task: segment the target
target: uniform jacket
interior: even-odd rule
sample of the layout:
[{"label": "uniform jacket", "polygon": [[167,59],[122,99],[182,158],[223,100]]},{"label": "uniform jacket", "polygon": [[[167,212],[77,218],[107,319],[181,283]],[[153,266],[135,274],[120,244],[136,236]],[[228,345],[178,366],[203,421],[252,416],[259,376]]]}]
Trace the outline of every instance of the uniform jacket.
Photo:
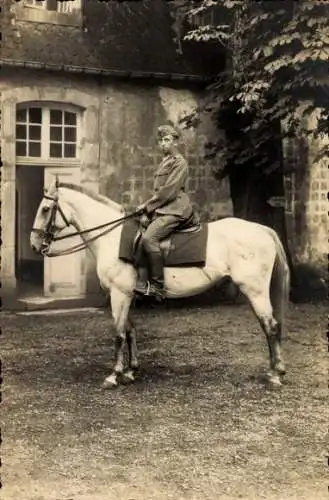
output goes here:
[{"label": "uniform jacket", "polygon": [[149,213],[156,212],[156,214],[174,215],[188,218],[192,213],[192,206],[188,196],[185,191],[188,177],[188,164],[181,154],[177,153],[165,157],[160,164],[155,174],[154,185],[154,195],[146,203],[146,211]]}]

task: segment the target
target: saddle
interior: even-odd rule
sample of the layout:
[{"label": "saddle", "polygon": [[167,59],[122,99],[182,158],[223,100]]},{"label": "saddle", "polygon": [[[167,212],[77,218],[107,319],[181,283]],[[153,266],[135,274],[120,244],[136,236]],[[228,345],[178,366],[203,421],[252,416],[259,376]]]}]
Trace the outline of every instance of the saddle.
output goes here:
[{"label": "saddle", "polygon": [[[202,224],[196,214],[192,213],[190,217],[176,228],[169,236],[160,242],[160,246],[165,266],[173,267],[174,266],[195,266],[202,267],[205,265],[208,228],[208,223]],[[130,219],[125,222],[122,229],[119,251],[119,257],[120,259],[133,264],[136,268],[143,267],[147,267],[147,258],[143,249],[140,244],[143,231],[139,223],[139,219]]]},{"label": "saddle", "polygon": [[200,220],[199,216],[193,211],[189,218],[185,220],[179,225],[174,229],[173,233],[180,232],[189,232],[198,230],[201,227]]}]

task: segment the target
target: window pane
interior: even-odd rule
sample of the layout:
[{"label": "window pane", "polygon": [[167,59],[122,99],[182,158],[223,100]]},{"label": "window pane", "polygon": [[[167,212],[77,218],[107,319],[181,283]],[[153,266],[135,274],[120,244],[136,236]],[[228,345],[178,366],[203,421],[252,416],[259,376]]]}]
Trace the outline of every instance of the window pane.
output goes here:
[{"label": "window pane", "polygon": [[62,128],[60,127],[51,126],[50,129],[50,140],[53,141],[62,141]]},{"label": "window pane", "polygon": [[19,139],[26,139],[26,126],[24,125],[16,125],[16,138]]},{"label": "window pane", "polygon": [[29,119],[30,123],[37,123],[41,124],[41,108],[30,108],[29,111]]},{"label": "window pane", "polygon": [[73,0],[69,2],[68,1],[62,2],[64,1],[58,1],[57,4],[57,11],[63,13],[70,13],[76,8],[78,8],[74,5],[76,2],[76,0]]},{"label": "window pane", "polygon": [[57,11],[57,0],[47,0],[47,10],[56,11]]},{"label": "window pane", "polygon": [[37,142],[30,142],[29,145],[29,155],[27,156],[34,157],[41,157],[41,144]]},{"label": "window pane", "polygon": [[70,127],[65,127],[64,134],[64,140],[68,142],[76,142],[76,128]]},{"label": "window pane", "polygon": [[16,142],[16,156],[26,156],[26,142]]},{"label": "window pane", "polygon": [[50,110],[50,123],[53,124],[62,124],[62,116],[63,112],[60,110]]},{"label": "window pane", "polygon": [[29,139],[36,140],[40,140],[41,138],[41,126],[30,126],[29,129]]},{"label": "window pane", "polygon": [[65,124],[68,125],[76,125],[76,113],[66,112],[65,113]]},{"label": "window pane", "polygon": [[75,144],[64,144],[64,157],[68,158],[72,158],[76,157],[76,148]]},{"label": "window pane", "polygon": [[51,143],[50,146],[50,157],[55,158],[61,158],[62,156],[62,144]]},{"label": "window pane", "polygon": [[16,121],[19,122],[26,122],[27,120],[27,109],[16,109]]}]

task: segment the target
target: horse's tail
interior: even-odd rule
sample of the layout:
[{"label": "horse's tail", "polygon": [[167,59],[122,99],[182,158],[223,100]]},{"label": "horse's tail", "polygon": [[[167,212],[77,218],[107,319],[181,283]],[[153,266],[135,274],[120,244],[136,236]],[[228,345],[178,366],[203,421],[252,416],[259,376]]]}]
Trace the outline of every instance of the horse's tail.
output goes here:
[{"label": "horse's tail", "polygon": [[276,232],[272,229],[268,228],[270,234],[274,241],[276,249],[276,255],[271,278],[270,293],[273,310],[273,314],[276,320],[281,323],[282,330],[283,330],[285,313],[289,304],[290,280],[290,271],[285,251],[281,241]]}]

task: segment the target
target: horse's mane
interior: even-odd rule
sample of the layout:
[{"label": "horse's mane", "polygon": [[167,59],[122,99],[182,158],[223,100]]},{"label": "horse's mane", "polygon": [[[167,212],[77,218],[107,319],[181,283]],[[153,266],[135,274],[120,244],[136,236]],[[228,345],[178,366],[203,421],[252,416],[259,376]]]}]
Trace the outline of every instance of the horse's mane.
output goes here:
[{"label": "horse's mane", "polygon": [[96,201],[97,201],[112,208],[121,212],[125,211],[122,205],[119,204],[110,199],[87,188],[82,186],[71,183],[64,182],[60,182],[58,187],[61,187],[73,190],[74,191],[79,192],[88,196]]}]

